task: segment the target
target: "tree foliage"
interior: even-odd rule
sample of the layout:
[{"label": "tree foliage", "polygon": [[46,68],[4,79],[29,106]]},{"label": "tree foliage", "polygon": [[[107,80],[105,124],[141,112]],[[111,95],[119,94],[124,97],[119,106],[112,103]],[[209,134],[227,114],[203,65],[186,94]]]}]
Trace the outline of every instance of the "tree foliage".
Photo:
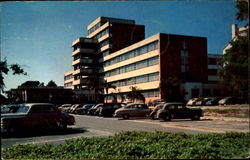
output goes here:
[{"label": "tree foliage", "polygon": [[236,3],[236,7],[238,10],[238,12],[236,14],[236,19],[240,21],[248,20],[249,18],[249,10],[248,12],[249,3],[248,5],[249,1],[247,0],[238,0]]},{"label": "tree foliage", "polygon": [[12,64],[8,65],[7,62],[6,58],[3,62],[1,59],[0,64],[0,91],[3,92],[4,92],[5,85],[4,80],[4,74],[7,75],[11,69],[13,71],[13,75],[27,75],[27,74],[22,68],[19,64]]},{"label": "tree foliage", "polygon": [[232,91],[235,95],[247,97],[248,79],[248,37],[238,37],[238,39],[230,42],[231,46],[226,52],[222,59],[223,68],[219,70],[219,73],[222,77],[226,86],[227,86],[228,90]]},{"label": "tree foliage", "polygon": [[138,88],[134,86],[132,86],[130,87],[131,91],[127,93],[127,98],[131,100],[133,102],[136,100],[140,100],[144,102],[145,102],[145,97],[144,96]]},{"label": "tree foliage", "polygon": [[51,82],[50,80],[46,86],[49,87],[57,87],[57,85],[52,79]]},{"label": "tree foliage", "polygon": [[170,77],[166,79],[161,79],[160,84],[161,91],[163,94],[163,99],[168,102],[175,101],[179,101],[183,99],[183,98],[180,94],[180,83],[181,83],[177,78],[173,77]]}]

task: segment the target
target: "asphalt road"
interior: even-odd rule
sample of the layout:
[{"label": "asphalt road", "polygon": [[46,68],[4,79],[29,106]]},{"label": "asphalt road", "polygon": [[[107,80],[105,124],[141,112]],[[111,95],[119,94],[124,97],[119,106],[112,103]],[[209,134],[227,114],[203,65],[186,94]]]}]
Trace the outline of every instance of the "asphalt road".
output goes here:
[{"label": "asphalt road", "polygon": [[249,132],[249,122],[240,122],[224,121],[216,120],[202,119],[199,121],[192,121],[188,119],[184,120],[173,120],[169,122],[166,122],[158,120],[153,120],[142,118],[135,118],[127,120],[123,120],[116,118],[107,118],[91,116],[79,115],[74,115],[76,120],[76,125],[72,126],[71,125],[67,131],[33,131],[19,132],[13,135],[1,137],[1,148],[5,148],[9,147],[13,145],[24,144],[41,144],[46,143],[59,144],[63,143],[67,140],[72,138],[85,137],[110,136],[123,131],[132,131],[136,130],[141,131],[152,131],[159,130],[157,131],[178,132],[184,132],[189,134],[206,133],[214,133],[237,132]]}]

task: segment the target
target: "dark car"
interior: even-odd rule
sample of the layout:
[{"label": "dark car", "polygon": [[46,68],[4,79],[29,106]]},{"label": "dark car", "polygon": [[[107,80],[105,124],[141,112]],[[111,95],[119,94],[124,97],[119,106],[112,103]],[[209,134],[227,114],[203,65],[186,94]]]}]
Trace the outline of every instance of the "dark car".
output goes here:
[{"label": "dark car", "polygon": [[35,103],[31,104],[23,104],[19,106],[18,110],[17,110],[13,113],[1,114],[1,131],[4,132],[11,132],[17,130],[24,130],[25,128],[48,129],[66,129],[68,124],[69,125],[73,125],[75,124],[75,120],[73,116],[67,114],[62,112],[56,107],[52,104],[46,103]]},{"label": "dark car", "polygon": [[72,104],[64,104],[60,106],[57,108],[63,112],[68,113],[72,106]]},{"label": "dark car", "polygon": [[205,97],[203,98],[199,98],[199,99],[195,101],[194,105],[197,106],[202,106],[206,104],[206,102],[212,99],[212,97]]},{"label": "dark car", "polygon": [[204,104],[207,106],[213,106],[218,105],[218,102],[223,98],[217,97],[215,97],[209,100]]},{"label": "dark car", "polygon": [[97,104],[89,109],[87,114],[90,115],[96,115],[96,110],[104,105],[102,104],[104,103],[99,103],[101,104]]},{"label": "dark car", "polygon": [[81,115],[87,114],[88,110],[96,104],[86,104],[81,107],[76,109],[75,112],[77,114],[83,114]]},{"label": "dark car", "polygon": [[114,117],[122,117],[124,119],[129,119],[131,117],[146,117],[150,112],[150,110],[146,104],[140,103],[132,103],[130,104],[129,104],[124,107],[117,109],[114,114]]},{"label": "dark car", "polygon": [[243,99],[242,98],[234,97],[226,97],[222,99],[217,103],[220,105],[229,105],[238,104],[242,104],[243,103]]},{"label": "dark car", "polygon": [[163,107],[165,103],[161,103],[157,105],[156,105],[150,113],[149,116],[149,118],[153,120],[156,119],[156,115],[157,111]]},{"label": "dark car", "polygon": [[99,113],[98,111],[99,116],[110,117],[112,117],[116,109],[117,110],[119,108],[126,106],[126,104],[122,103],[104,103],[102,107],[99,108]]},{"label": "dark car", "polygon": [[187,108],[183,103],[179,102],[173,102],[171,103],[165,103],[162,109],[160,109],[157,111],[157,115],[156,118],[158,119],[162,119],[166,121],[169,121],[174,118],[177,119],[186,119],[191,118],[193,120],[199,120],[202,115],[202,110],[199,108]]},{"label": "dark car", "polygon": [[75,105],[74,105],[70,108],[69,113],[75,113],[73,114],[77,113],[77,109],[80,108],[81,108],[86,104],[77,104]]}]

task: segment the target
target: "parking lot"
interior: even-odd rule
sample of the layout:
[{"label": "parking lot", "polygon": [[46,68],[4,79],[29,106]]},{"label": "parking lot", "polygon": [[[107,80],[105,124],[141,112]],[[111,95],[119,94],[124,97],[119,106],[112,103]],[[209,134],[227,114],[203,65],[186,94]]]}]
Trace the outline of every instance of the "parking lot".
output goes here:
[{"label": "parking lot", "polygon": [[28,132],[19,132],[14,135],[7,137],[2,137],[1,140],[2,148],[9,147],[13,145],[24,144],[36,144],[49,143],[58,144],[63,143],[67,140],[73,138],[86,137],[107,136],[111,136],[117,133],[125,131],[131,131],[135,130],[146,131],[154,131],[156,130],[170,132],[182,132],[190,134],[207,133],[214,133],[237,132],[249,132],[249,122],[244,121],[242,122],[238,121],[234,121],[214,120],[204,117],[198,121],[192,121],[189,119],[174,119],[170,122],[166,122],[159,120],[152,120],[145,118],[132,118],[128,120],[124,120],[117,118],[105,118],[96,116],[78,115],[73,115],[76,121],[76,125],[70,126],[68,130],[64,131],[57,131],[59,132],[52,131],[36,132],[32,130]]}]

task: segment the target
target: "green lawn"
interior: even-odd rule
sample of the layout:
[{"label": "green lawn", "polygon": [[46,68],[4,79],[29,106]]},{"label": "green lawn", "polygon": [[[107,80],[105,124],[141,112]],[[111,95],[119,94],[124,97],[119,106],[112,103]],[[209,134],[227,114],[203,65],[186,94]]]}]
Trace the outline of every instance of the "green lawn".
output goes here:
[{"label": "green lawn", "polygon": [[132,158],[157,159],[162,158],[204,158],[208,159],[241,158],[245,158],[249,156],[249,145],[250,133],[218,133],[200,134],[192,135],[183,133],[153,132],[144,132],[134,131],[132,132],[125,132],[108,137],[88,138],[81,138],[69,140],[64,144],[54,146],[49,144],[39,145],[22,145],[16,146],[2,150],[2,158],[25,159],[31,159],[68,158],[66,159],[79,158]]}]

